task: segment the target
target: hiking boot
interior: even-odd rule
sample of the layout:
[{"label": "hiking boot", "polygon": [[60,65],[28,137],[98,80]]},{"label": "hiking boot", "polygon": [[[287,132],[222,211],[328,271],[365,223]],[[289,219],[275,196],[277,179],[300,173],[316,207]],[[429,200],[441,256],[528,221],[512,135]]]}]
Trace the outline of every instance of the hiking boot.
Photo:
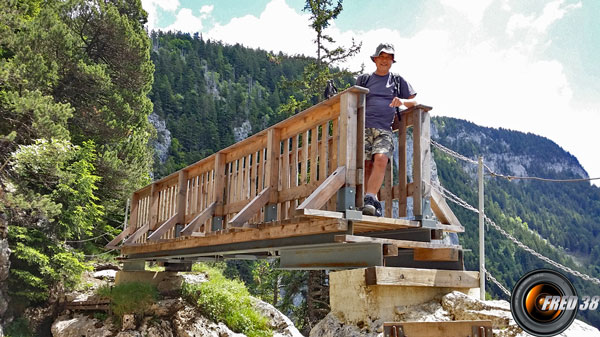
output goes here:
[{"label": "hiking boot", "polygon": [[362,213],[366,215],[375,216],[382,216],[382,208],[380,202],[374,198],[368,195],[364,197],[364,205],[362,209]]}]

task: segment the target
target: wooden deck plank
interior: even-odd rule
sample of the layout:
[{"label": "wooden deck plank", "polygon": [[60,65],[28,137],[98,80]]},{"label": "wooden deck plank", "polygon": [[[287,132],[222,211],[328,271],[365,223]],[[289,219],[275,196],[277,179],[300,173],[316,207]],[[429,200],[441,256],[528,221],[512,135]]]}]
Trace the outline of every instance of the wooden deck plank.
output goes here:
[{"label": "wooden deck plank", "polygon": [[176,239],[165,242],[153,243],[147,243],[142,245],[121,247],[121,251],[123,255],[156,252],[160,252],[168,255],[169,250],[183,249],[204,246],[208,246],[242,242],[260,240],[264,240],[290,237],[339,232],[348,230],[346,222],[338,219],[332,219],[320,220],[304,218],[302,222],[285,220],[277,222],[277,225],[264,227],[259,230],[228,233],[223,233],[219,232],[213,235],[207,235],[203,237],[196,237],[181,239]]}]

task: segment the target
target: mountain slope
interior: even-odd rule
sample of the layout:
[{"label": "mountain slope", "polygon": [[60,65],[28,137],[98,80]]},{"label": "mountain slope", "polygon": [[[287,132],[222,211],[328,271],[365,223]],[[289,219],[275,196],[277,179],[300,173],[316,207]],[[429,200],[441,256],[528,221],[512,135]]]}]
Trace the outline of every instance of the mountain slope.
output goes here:
[{"label": "mountain slope", "polygon": [[[600,276],[600,247],[597,243],[600,235],[600,189],[587,182],[562,183],[525,180],[508,180],[487,175],[485,179],[485,213],[495,222],[529,247],[557,262],[595,277]],[[441,144],[473,159],[483,155],[485,163],[494,171],[508,175],[534,176],[563,179],[587,177],[587,173],[573,156],[548,139],[536,135],[507,130],[482,127],[466,121],[447,117],[432,118],[432,137]],[[490,228],[486,231],[486,268],[510,290],[519,278],[529,271],[538,268],[549,268],[550,266],[518,247],[494,229]],[[436,149],[434,155],[442,185],[472,205],[477,205],[476,165],[455,159]],[[452,204],[453,209],[466,228],[466,232],[459,236],[462,244],[473,252],[466,255],[467,269],[478,270],[478,222],[476,214]],[[594,295],[599,293],[600,287],[590,282],[568,275],[581,295]],[[585,312],[582,318],[598,326],[600,322],[600,316],[595,312]],[[488,292],[505,299],[499,289],[489,283]]]}]

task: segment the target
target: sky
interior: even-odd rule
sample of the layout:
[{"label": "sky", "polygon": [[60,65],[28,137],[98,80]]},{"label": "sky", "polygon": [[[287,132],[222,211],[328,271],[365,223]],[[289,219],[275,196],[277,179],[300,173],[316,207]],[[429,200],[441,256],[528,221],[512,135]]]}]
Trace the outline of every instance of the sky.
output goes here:
[{"label": "sky", "polygon": [[[600,25],[597,20],[600,4],[598,0],[427,0],[345,0],[343,10],[326,32],[340,44],[348,47],[353,39],[362,43],[361,53],[339,66],[357,72],[364,63],[366,73],[374,71],[374,65],[369,58],[379,43],[390,42],[396,46],[395,63],[391,70],[401,75],[411,83],[418,93],[417,102],[434,107],[431,114],[465,119],[480,125],[529,132],[549,138],[576,157],[591,177],[600,177],[600,51]],[[309,15],[303,11],[304,0],[142,0],[143,7],[148,13],[148,29],[175,30],[192,33],[200,32],[204,38],[292,55],[316,56],[315,35],[309,26]]]}]

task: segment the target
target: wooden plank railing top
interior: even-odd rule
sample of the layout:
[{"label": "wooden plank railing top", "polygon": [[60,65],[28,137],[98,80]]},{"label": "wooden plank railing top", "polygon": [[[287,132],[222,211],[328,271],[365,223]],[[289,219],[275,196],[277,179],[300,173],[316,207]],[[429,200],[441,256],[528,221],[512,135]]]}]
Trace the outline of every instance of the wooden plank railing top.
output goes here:
[{"label": "wooden plank railing top", "polygon": [[303,120],[312,114],[317,110],[321,110],[325,107],[329,107],[339,102],[342,94],[347,92],[368,93],[368,89],[357,86],[353,86],[332,97],[309,108],[251,136],[224,149],[220,150],[213,154],[169,175],[157,180],[135,192],[138,193],[152,186],[152,184],[158,184],[176,178],[181,170],[187,171],[194,167],[202,164],[208,161],[214,160],[217,153],[226,154],[234,152],[256,142],[267,138],[268,131],[271,129],[286,129],[295,125],[303,124]]}]

